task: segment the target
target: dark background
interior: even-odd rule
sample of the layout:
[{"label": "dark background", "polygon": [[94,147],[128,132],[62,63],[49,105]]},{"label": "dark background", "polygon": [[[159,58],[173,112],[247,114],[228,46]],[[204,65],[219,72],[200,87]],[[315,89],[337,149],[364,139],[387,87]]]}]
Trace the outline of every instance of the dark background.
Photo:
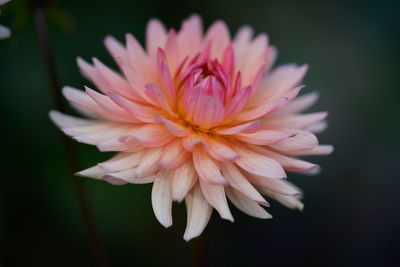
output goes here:
[{"label": "dark background", "polygon": [[[289,210],[274,202],[269,210],[275,219],[265,221],[246,216],[234,209],[235,224],[225,221],[214,214],[207,228],[208,264],[215,266],[399,266],[400,219],[399,210],[400,88],[400,31],[399,18],[400,6],[398,1],[215,1],[198,1],[67,0],[52,1],[48,13],[52,49],[61,83],[81,88],[88,83],[79,74],[75,61],[77,55],[90,59],[93,55],[110,64],[112,62],[101,42],[109,33],[122,40],[125,33],[131,32],[142,41],[146,23],[152,17],[158,17],[168,26],[179,27],[181,20],[193,13],[201,14],[207,27],[216,19],[226,20],[233,34],[243,24],[252,25],[257,33],[268,32],[271,41],[279,50],[278,64],[292,62],[307,63],[311,66],[305,81],[307,91],[318,90],[322,96],[312,111],[329,110],[329,129],[320,136],[321,143],[333,144],[336,150],[332,155],[313,159],[323,167],[321,174],[313,177],[290,174],[288,178],[305,190],[305,211],[301,212]],[[14,35],[9,39],[0,41],[1,182],[0,187],[0,254],[2,266],[94,266],[87,235],[75,195],[59,132],[48,119],[48,112],[52,107],[47,75],[40,54],[31,13],[24,0],[14,0],[3,8],[0,23],[11,27]],[[88,179],[86,182],[96,215],[113,266],[190,266],[193,242],[186,243],[182,237],[186,221],[184,204],[174,204],[174,225],[166,230],[155,219],[151,206],[149,185],[128,185],[119,187]],[[85,168],[111,156],[86,145],[78,145],[81,165]]]}]

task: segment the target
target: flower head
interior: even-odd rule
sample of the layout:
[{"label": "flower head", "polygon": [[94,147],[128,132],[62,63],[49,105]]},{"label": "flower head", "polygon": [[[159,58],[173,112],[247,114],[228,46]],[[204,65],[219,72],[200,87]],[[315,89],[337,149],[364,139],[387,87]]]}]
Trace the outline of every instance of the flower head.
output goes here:
[{"label": "flower head", "polygon": [[270,206],[264,196],[275,199],[290,208],[302,209],[303,205],[299,200],[301,191],[287,181],[285,171],[300,172],[315,172],[319,166],[296,158],[297,156],[330,154],[332,146],[319,144],[314,134],[324,129],[326,112],[299,114],[316,101],[318,95],[313,93],[296,98],[301,88],[300,83],[307,70],[307,66],[285,65],[269,71],[277,53],[274,48],[268,45],[268,37],[264,34],[253,37],[252,28],[242,27],[232,40],[226,25],[218,20],[204,34],[199,16],[192,16],[184,21],[180,30],[166,30],[158,20],[151,20],[148,25],[145,50],[131,34],[126,35],[126,46],[111,37],[105,38],[105,45],[118,65],[120,72],[115,72],[96,58],[91,65],[78,57],[78,64],[83,75],[95,85],[99,92],[87,87],[85,92],[69,87],[64,88],[63,93],[76,109],[89,119],[75,118],[52,110],[51,118],[65,133],[80,142],[97,146],[100,151],[114,151],[118,152],[112,159],[82,171],[78,175],[104,180],[114,185],[153,183],[152,202],[155,215],[162,225],[169,227],[172,223],[172,202],[185,200],[187,208],[187,226],[184,238],[188,240],[201,234],[209,219],[213,208],[217,210],[222,218],[233,221],[227,199],[238,208],[249,215],[260,218],[272,218],[262,206]]},{"label": "flower head", "polygon": [[[4,39],[9,37],[10,35],[10,31],[7,27],[0,25],[0,39]],[[11,0],[0,0],[0,6],[10,1]]]}]

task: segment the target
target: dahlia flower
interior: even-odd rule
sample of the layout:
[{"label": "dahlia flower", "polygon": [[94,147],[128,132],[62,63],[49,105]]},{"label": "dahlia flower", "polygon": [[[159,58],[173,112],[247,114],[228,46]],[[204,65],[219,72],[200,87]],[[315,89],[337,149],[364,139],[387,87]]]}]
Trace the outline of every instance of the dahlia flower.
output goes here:
[{"label": "dahlia flower", "polygon": [[[10,35],[10,31],[7,27],[0,25],[0,39],[4,39],[9,37]],[[10,1],[11,0],[0,0],[0,6]]]},{"label": "dahlia flower", "polygon": [[187,209],[187,226],[183,239],[188,240],[201,234],[215,208],[222,218],[230,221],[234,221],[227,200],[243,212],[255,217],[268,219],[272,217],[263,207],[269,207],[266,197],[274,199],[290,208],[302,210],[301,191],[286,180],[286,171],[297,172],[315,172],[319,166],[297,158],[297,156],[330,154],[332,146],[319,144],[315,134],[325,128],[326,112],[300,114],[315,102],[318,96],[314,93],[296,97],[303,86],[299,85],[307,70],[307,65],[287,64],[270,71],[277,52],[269,43],[266,34],[254,36],[250,27],[242,27],[232,40],[225,22],[217,21],[203,34],[202,24],[199,16],[192,16],[184,21],[179,32],[171,28],[168,32],[158,20],[152,20],[148,23],[145,50],[131,34],[126,34],[126,46],[111,37],[105,38],[105,45],[117,64],[120,72],[116,72],[94,57],[92,65],[79,57],[77,61],[82,73],[99,91],[85,87],[85,92],[68,86],[63,89],[64,97],[87,119],[77,118],[54,111],[50,113],[51,119],[68,135],[80,142],[97,146],[100,151],[116,151],[116,155],[110,159],[77,173],[77,175],[103,180],[115,185],[153,183],[151,200],[155,215],[163,226],[168,227],[172,224],[171,210],[173,201],[185,201]]}]

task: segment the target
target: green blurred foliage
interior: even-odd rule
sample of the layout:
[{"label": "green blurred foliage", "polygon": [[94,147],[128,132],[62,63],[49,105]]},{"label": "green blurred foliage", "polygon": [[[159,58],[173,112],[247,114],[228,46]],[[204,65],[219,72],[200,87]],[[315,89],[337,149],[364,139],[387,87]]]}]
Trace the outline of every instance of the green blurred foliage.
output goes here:
[{"label": "green blurred foliage", "polygon": [[[399,48],[399,3],[395,1],[226,1],[128,1],[60,0],[50,2],[47,11],[52,49],[62,84],[83,88],[88,83],[80,75],[75,62],[77,55],[87,59],[97,57],[109,64],[113,64],[102,43],[104,37],[110,34],[123,41],[125,33],[130,32],[143,42],[146,22],[153,17],[158,17],[169,26],[178,27],[182,19],[193,13],[201,14],[207,27],[216,19],[226,20],[233,34],[241,25],[248,24],[254,27],[256,32],[268,32],[271,41],[279,50],[278,63],[296,62],[310,64],[310,70],[305,80],[305,92],[318,90],[322,98],[311,111],[330,110],[330,128],[320,136],[321,143],[335,144],[336,152],[327,158],[311,158],[324,168],[317,178],[290,174],[289,178],[305,190],[305,207],[304,213],[288,210],[273,201],[270,210],[274,216],[274,220],[264,221],[248,217],[234,210],[236,222],[232,224],[222,220],[215,213],[208,228],[209,262],[211,266],[286,266],[292,264],[311,266],[393,266],[400,236],[397,193],[400,183],[398,171],[400,96],[398,71],[400,67]],[[67,165],[59,132],[49,121],[48,112],[52,107],[48,81],[38,46],[30,9],[25,0],[14,0],[2,9],[1,24],[12,26],[13,38],[0,41],[0,112],[2,120],[2,170],[0,233],[1,247],[0,256],[6,266],[93,266],[89,244],[71,180]],[[151,208],[150,196],[151,188],[147,185],[112,186],[104,182],[86,180],[98,221],[114,266],[189,266],[192,242],[186,243],[182,237],[185,225],[185,209],[183,204],[174,204],[174,226],[166,230],[156,221]],[[88,167],[108,158],[111,154],[100,153],[93,147],[78,144],[82,168]]]}]

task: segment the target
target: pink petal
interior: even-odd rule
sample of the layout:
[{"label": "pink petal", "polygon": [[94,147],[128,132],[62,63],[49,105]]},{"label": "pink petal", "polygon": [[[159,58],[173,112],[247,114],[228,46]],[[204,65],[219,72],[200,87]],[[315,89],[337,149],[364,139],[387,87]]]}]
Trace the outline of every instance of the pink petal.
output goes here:
[{"label": "pink petal", "polygon": [[285,114],[290,113],[297,113],[302,112],[310,107],[318,100],[319,96],[320,95],[316,92],[312,92],[299,97],[298,97],[290,103],[281,111],[285,113]]},{"label": "pink petal", "polygon": [[267,125],[271,127],[282,127],[289,126],[292,128],[303,129],[311,125],[319,122],[323,120],[327,117],[328,113],[329,112],[317,112],[315,113],[303,114],[299,114],[285,115],[268,118],[267,117],[263,124]]},{"label": "pink petal", "polygon": [[149,99],[150,99],[170,115],[175,117],[175,113],[172,109],[171,106],[164,93],[157,85],[153,83],[146,84],[146,88],[145,92]]},{"label": "pink petal", "polygon": [[82,58],[78,57],[77,59],[77,63],[81,72],[81,73],[85,78],[93,83],[96,87],[97,88],[104,93],[111,90],[109,90],[109,85],[108,83],[98,71],[95,67],[88,63],[84,60]]},{"label": "pink petal", "polygon": [[82,143],[96,145],[101,142],[118,138],[124,135],[130,131],[131,129],[132,131],[132,126],[128,125],[120,125],[117,127],[110,128],[108,127],[100,131],[98,131],[90,133],[81,133],[81,130],[75,129],[63,129],[64,133],[73,137],[73,139],[77,140],[77,141]]},{"label": "pink petal", "polygon": [[288,91],[296,86],[303,78],[308,68],[307,65],[298,66],[293,64],[288,64],[279,67],[272,71],[263,84],[261,84],[255,96],[252,100],[251,106],[256,106],[274,98],[286,96]]},{"label": "pink petal", "polygon": [[272,130],[258,130],[257,132],[253,133],[241,133],[236,135],[237,139],[251,144],[262,145],[266,145],[273,144],[281,142],[281,141],[294,136],[295,134],[288,132]]},{"label": "pink petal", "polygon": [[153,174],[155,172],[159,169],[158,164],[158,162],[161,156],[162,152],[162,148],[152,148],[154,149],[149,149],[145,150],[140,162],[136,168],[135,169],[135,176],[138,177],[146,177]]},{"label": "pink petal", "polygon": [[182,143],[184,148],[188,151],[190,152],[194,150],[199,144],[201,146],[199,147],[203,147],[207,149],[208,144],[207,143],[202,135],[195,133],[190,133],[182,139]]},{"label": "pink petal", "polygon": [[198,185],[186,196],[185,201],[187,209],[187,222],[186,229],[184,235],[184,239],[187,241],[198,236],[202,233],[206,226],[211,216],[212,212],[212,208],[209,204],[205,199],[201,190]]},{"label": "pink petal", "polygon": [[163,226],[167,228],[172,225],[172,200],[171,189],[167,172],[159,173],[155,179],[152,190],[152,204],[154,212],[156,217]]},{"label": "pink petal", "polygon": [[177,102],[176,101],[176,96],[175,89],[170,71],[167,63],[166,58],[164,51],[160,48],[158,48],[157,57],[157,67],[158,73],[161,83],[162,86],[168,96],[169,100],[173,103]]},{"label": "pink petal", "polygon": [[226,193],[230,201],[239,209],[245,213],[251,216],[258,218],[265,219],[269,219],[273,217],[266,211],[256,202],[255,201],[250,199],[243,194],[236,190],[231,188],[226,188]]},{"label": "pink petal", "polygon": [[211,57],[212,59],[216,58],[220,61],[222,61],[223,52],[224,50],[230,42],[230,36],[229,31],[225,23],[221,21],[216,21],[211,25],[206,34],[204,39],[204,43],[208,43],[206,42],[210,41],[212,42],[212,46]]},{"label": "pink petal", "polygon": [[145,81],[143,80],[143,76],[127,64],[122,62],[120,64],[123,72],[128,81],[132,87],[140,97],[150,104],[155,104],[155,102],[153,101],[146,95],[145,90]]},{"label": "pink petal", "polygon": [[296,136],[286,139],[276,144],[274,144],[270,145],[270,147],[276,150],[280,151],[284,153],[291,153],[296,151],[300,151],[312,149],[318,145],[318,141],[315,135],[309,132],[297,130],[292,132],[296,133]]},{"label": "pink petal", "polygon": [[156,114],[156,119],[162,122],[170,133],[174,136],[179,137],[184,137],[188,135],[191,131],[189,128],[185,127],[182,125],[166,118],[163,116],[158,114],[157,116]]},{"label": "pink petal", "polygon": [[173,169],[183,164],[189,158],[190,154],[190,153],[185,150],[182,145],[182,141],[179,139],[177,139],[164,146],[162,154],[159,160],[158,164],[161,169]]},{"label": "pink petal", "polygon": [[236,120],[241,121],[249,121],[266,115],[274,111],[280,105],[288,100],[286,97],[282,97],[275,99],[265,104],[260,104],[260,105],[256,107],[251,109],[245,110],[239,114],[236,118]]},{"label": "pink petal", "polygon": [[[129,34],[126,34],[127,52],[129,61],[126,65],[133,69],[140,76],[140,80],[143,84],[152,80],[156,77],[156,73],[155,69],[151,63],[149,57],[146,53],[143,48],[133,35]],[[142,89],[141,87],[137,89]]]},{"label": "pink petal", "polygon": [[128,140],[127,140],[123,143],[119,142],[120,137],[115,139],[99,142],[97,145],[98,149],[102,152],[122,152],[120,151],[127,152],[137,152],[142,150],[146,148],[138,142],[132,139]]},{"label": "pink petal", "polygon": [[235,161],[241,168],[251,173],[265,177],[272,178],[285,178],[286,175],[282,167],[276,160],[266,157],[255,152],[241,145],[235,145],[235,150],[240,154],[240,158]]},{"label": "pink petal", "polygon": [[199,98],[197,103],[191,102],[190,105],[196,106],[193,108],[194,112],[192,115],[192,118],[195,124],[199,125],[200,127],[209,128],[219,125],[223,121],[224,117],[224,107],[222,101],[217,97],[209,96],[205,96]]},{"label": "pink petal", "polygon": [[253,147],[252,149],[257,152],[268,157],[270,157],[278,161],[283,167],[285,169],[289,171],[298,172],[310,172],[314,171],[319,168],[319,166],[315,164],[301,160],[285,156],[279,153],[266,149],[258,147]]},{"label": "pink petal", "polygon": [[126,59],[127,57],[127,53],[126,49],[123,44],[122,44],[112,36],[108,36],[104,39],[104,43],[108,51],[112,56],[114,60],[114,61],[118,62],[119,59]]},{"label": "pink petal", "polygon": [[125,170],[117,172],[112,172],[107,174],[103,179],[110,183],[115,184],[124,184],[128,183],[137,184],[144,184],[153,183],[155,179],[155,175],[153,174],[152,174],[148,176],[140,177],[136,175],[136,170],[134,169],[127,169],[129,170]]},{"label": "pink petal", "polygon": [[218,166],[212,158],[210,158],[206,152],[201,151],[201,149],[196,148],[193,152],[193,159],[194,165],[200,178],[206,182],[208,183],[219,184],[227,184],[227,183],[226,179],[222,176],[221,172]]},{"label": "pink petal", "polygon": [[167,36],[167,34],[164,26],[159,20],[153,19],[151,20],[150,20],[147,26],[146,35],[146,46],[147,52],[151,55],[155,56],[156,52],[159,47],[163,48],[165,44]]},{"label": "pink petal", "polygon": [[115,155],[115,156],[108,160],[104,162],[98,164],[100,167],[108,172],[116,172],[124,170],[131,169],[137,166],[139,163],[143,155],[143,152],[133,153],[127,153],[123,152]]},{"label": "pink petal", "polygon": [[292,209],[296,209],[302,211],[304,207],[303,203],[299,200],[299,196],[295,195],[286,195],[277,193],[266,189],[260,188],[259,187],[260,192],[274,199],[279,202],[283,205],[287,207]]},{"label": "pink petal", "polygon": [[89,96],[84,92],[80,90],[71,87],[65,86],[62,91],[65,98],[69,101],[73,103],[83,107],[93,112],[111,120],[111,119],[115,119],[117,118],[113,114],[109,114],[100,106]]},{"label": "pink petal", "polygon": [[96,165],[87,169],[75,173],[76,176],[87,177],[100,180],[106,175],[106,171]]},{"label": "pink petal", "polygon": [[206,139],[206,140],[208,144],[208,152],[211,156],[220,161],[231,161],[237,159],[240,155],[234,151],[223,138],[211,137],[210,137]]},{"label": "pink petal", "polygon": [[201,179],[199,181],[201,189],[205,198],[209,204],[215,208],[218,212],[222,218],[230,221],[233,222],[234,220],[229,208],[226,197],[225,193],[224,186],[220,185],[211,184]]},{"label": "pink petal", "polygon": [[232,135],[240,133],[253,133],[257,131],[261,125],[261,121],[252,121],[250,122],[244,123],[233,127],[216,130],[215,132],[219,134],[226,135]]},{"label": "pink petal", "polygon": [[192,57],[200,50],[201,41],[203,33],[202,24],[201,18],[197,15],[193,15],[186,20],[182,22],[182,26],[180,31],[178,35],[178,42],[180,59],[183,60],[183,58],[187,56]]},{"label": "pink petal", "polygon": [[54,110],[53,110],[49,112],[49,115],[52,121],[60,128],[64,128],[79,127],[97,125],[98,123],[97,121],[84,119],[73,117]]},{"label": "pink petal", "polygon": [[227,113],[227,118],[225,119],[231,119],[235,117],[236,115],[240,113],[247,102],[251,95],[252,90],[251,85],[240,90],[239,91],[230,101],[227,106],[225,110],[226,115]]},{"label": "pink petal", "polygon": [[117,105],[107,96],[101,94],[87,87],[85,87],[86,91],[87,94],[103,109],[110,114],[107,116],[112,116],[124,122],[130,122],[135,123],[140,122],[129,113],[128,112]]},{"label": "pink petal", "polygon": [[305,130],[313,133],[316,134],[323,132],[328,126],[328,123],[326,121],[322,121],[317,123],[316,123],[309,126],[305,128]]},{"label": "pink petal", "polygon": [[94,64],[98,72],[107,83],[107,92],[113,92],[125,97],[134,101],[143,103],[143,99],[136,92],[126,80],[121,77],[121,76],[110,69],[97,59],[93,58]]},{"label": "pink petal", "polygon": [[249,180],[252,183],[261,187],[280,194],[291,195],[299,194],[300,192],[295,188],[291,186],[282,179],[272,179],[248,173],[247,172],[246,176]]},{"label": "pink petal", "polygon": [[333,146],[329,145],[318,145],[308,150],[295,151],[291,151],[290,154],[293,155],[305,156],[312,155],[327,155],[332,153],[334,149]]},{"label": "pink petal", "polygon": [[113,102],[133,115],[138,121],[150,123],[154,123],[155,121],[155,116],[158,112],[155,108],[147,106],[144,106],[131,101],[121,96],[114,93],[109,93],[108,95]]},{"label": "pink petal", "polygon": [[156,124],[148,124],[141,127],[134,132],[127,135],[119,139],[122,142],[124,142],[130,138],[132,138],[145,146],[152,147],[157,147],[162,146],[168,143],[175,138],[165,127],[164,125]]},{"label": "pink petal", "polygon": [[198,180],[198,176],[194,166],[191,160],[187,160],[187,161],[175,169],[171,170],[171,177],[170,177],[172,193],[173,200],[180,202],[182,201],[197,181]]},{"label": "pink petal", "polygon": [[234,164],[230,163],[227,162],[220,165],[223,174],[226,179],[231,186],[245,195],[252,200],[263,204],[263,205],[267,205],[269,206],[268,202],[263,198],[255,188],[251,185],[247,179],[239,170]]}]

